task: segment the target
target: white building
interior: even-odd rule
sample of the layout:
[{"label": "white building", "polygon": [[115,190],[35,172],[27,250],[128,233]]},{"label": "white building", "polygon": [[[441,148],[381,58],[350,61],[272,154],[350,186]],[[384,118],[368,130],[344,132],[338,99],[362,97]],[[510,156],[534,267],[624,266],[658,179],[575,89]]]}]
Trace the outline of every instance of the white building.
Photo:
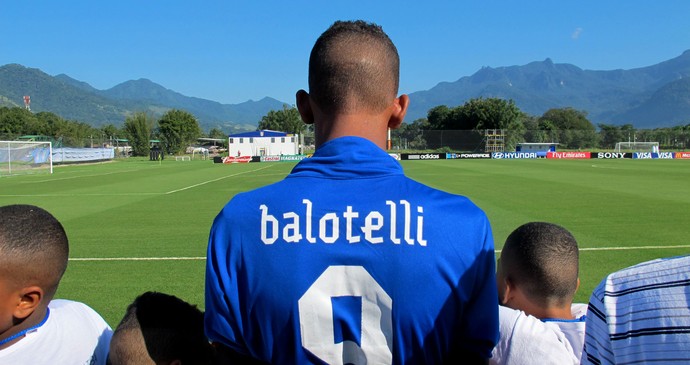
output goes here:
[{"label": "white building", "polygon": [[228,152],[229,156],[268,156],[291,155],[299,154],[299,135],[269,130],[262,130],[228,135]]}]

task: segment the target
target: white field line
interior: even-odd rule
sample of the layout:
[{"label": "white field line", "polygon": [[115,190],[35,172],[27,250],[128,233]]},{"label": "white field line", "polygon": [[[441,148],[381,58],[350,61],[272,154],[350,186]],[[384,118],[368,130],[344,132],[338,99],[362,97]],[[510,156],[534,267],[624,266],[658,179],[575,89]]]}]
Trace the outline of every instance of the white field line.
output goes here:
[{"label": "white field line", "polygon": [[82,193],[60,194],[0,194],[0,197],[77,197],[100,196],[137,196],[156,195],[160,195],[164,193],[149,192],[149,193],[142,192],[138,193],[134,192],[132,193]]},{"label": "white field line", "polygon": [[129,172],[140,171],[135,169],[130,169],[128,170],[114,171],[112,172],[96,174],[77,175],[58,178],[33,181],[25,182],[32,184],[38,183],[51,182],[65,180],[69,180],[87,177],[94,177],[112,175],[114,174],[127,173]]},{"label": "white field line", "polygon": [[[620,247],[593,247],[579,248],[579,251],[610,251],[631,250],[638,250],[661,249],[669,249],[686,248],[690,248],[690,245],[670,245],[666,246],[642,246]],[[500,253],[502,250],[495,250],[496,253]]]},{"label": "white field line", "polygon": [[[196,260],[206,260],[206,257],[111,257],[109,258],[70,258],[69,261],[173,261]],[[690,248],[690,245],[674,245],[672,246],[647,246],[625,247],[602,247],[580,248],[580,251],[606,251],[629,250],[633,250],[638,249],[642,250],[655,249],[667,249]],[[496,250],[496,253],[500,253],[502,250]]]},{"label": "white field line", "polygon": [[187,261],[202,260],[206,260],[206,257],[111,257],[109,258],[69,258],[69,261]]},{"label": "white field line", "polygon": [[255,172],[271,167],[270,163],[269,165],[267,165],[267,166],[248,171],[241,172],[234,174],[221,177],[203,182],[185,187],[178,189],[169,191],[164,193],[165,195],[171,194],[190,189],[210,183],[222,180],[227,178]]},{"label": "white field line", "polygon": [[[269,165],[253,170],[241,172],[206,181],[178,189],[161,193],[159,192],[149,192],[113,193],[83,193],[61,194],[0,194],[0,197],[67,197],[98,196],[133,196],[156,195],[167,195],[186,190],[196,187],[228,178],[259,171],[271,167],[270,163]],[[107,173],[102,175],[108,175]],[[96,174],[91,176],[97,176]]]}]

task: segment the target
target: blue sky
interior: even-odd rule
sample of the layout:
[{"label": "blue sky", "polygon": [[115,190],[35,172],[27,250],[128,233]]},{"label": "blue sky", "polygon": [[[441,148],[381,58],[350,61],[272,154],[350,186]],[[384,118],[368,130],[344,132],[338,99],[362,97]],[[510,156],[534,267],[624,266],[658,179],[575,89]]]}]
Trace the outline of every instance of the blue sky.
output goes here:
[{"label": "blue sky", "polygon": [[316,38],[334,21],[340,19],[363,19],[381,24],[397,46],[401,57],[401,94],[426,90],[443,81],[453,81],[472,74],[484,66],[496,67],[518,65],[550,58],[556,63],[569,63],[588,70],[628,69],[647,66],[678,56],[690,47],[690,0],[652,1],[490,1],[307,1],[207,1],[119,0],[7,1],[0,6],[0,64],[17,63],[55,75],[63,73],[100,89],[107,89],[127,80],[146,78],[182,94],[227,103],[238,103],[268,96],[293,104],[295,90],[306,88],[308,54]]}]

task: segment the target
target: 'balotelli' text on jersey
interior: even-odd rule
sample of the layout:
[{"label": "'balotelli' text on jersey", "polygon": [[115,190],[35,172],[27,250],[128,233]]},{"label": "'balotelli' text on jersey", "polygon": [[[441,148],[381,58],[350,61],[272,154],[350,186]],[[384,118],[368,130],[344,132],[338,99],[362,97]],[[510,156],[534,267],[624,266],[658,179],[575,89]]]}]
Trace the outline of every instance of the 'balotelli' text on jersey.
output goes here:
[{"label": "'balotelli' text on jersey", "polygon": [[[355,207],[348,205],[341,211],[335,211],[327,212],[320,216],[314,216],[314,203],[308,199],[302,199],[303,209],[294,211],[282,212],[276,212],[264,203],[259,206],[261,213],[261,241],[267,245],[276,243],[279,239],[289,243],[296,243],[305,240],[310,243],[334,243],[344,236],[348,243],[353,244],[364,242],[372,244],[380,244],[387,240],[395,244],[403,243],[425,247],[428,243],[424,237],[424,211],[422,206],[413,206],[408,200],[401,200],[397,201],[387,200],[381,204],[381,210],[360,211]],[[344,224],[344,232],[341,233],[341,219]]]}]

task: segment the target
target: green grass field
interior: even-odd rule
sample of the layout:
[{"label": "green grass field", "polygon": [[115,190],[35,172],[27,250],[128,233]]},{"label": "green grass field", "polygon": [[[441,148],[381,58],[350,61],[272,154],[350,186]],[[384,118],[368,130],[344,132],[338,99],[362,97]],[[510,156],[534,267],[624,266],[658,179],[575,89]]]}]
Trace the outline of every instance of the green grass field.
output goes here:
[{"label": "green grass field", "polygon": [[[0,177],[0,205],[21,203],[38,205],[53,213],[64,225],[70,238],[71,260],[56,296],[85,302],[101,313],[112,326],[117,325],[127,305],[139,294],[150,289],[176,295],[203,308],[205,249],[212,220],[225,203],[235,194],[279,180],[287,174],[294,164],[278,163],[224,165],[205,161],[164,161],[160,163],[128,158],[108,163],[56,167],[53,175],[45,174]],[[648,259],[689,253],[690,201],[690,160],[440,160],[436,161],[402,161],[406,173],[417,180],[438,188],[467,196],[484,209],[491,220],[497,250],[513,228],[525,222],[539,220],[561,224],[573,232],[581,247],[581,287],[575,300],[586,303],[592,290],[607,273]]]}]

